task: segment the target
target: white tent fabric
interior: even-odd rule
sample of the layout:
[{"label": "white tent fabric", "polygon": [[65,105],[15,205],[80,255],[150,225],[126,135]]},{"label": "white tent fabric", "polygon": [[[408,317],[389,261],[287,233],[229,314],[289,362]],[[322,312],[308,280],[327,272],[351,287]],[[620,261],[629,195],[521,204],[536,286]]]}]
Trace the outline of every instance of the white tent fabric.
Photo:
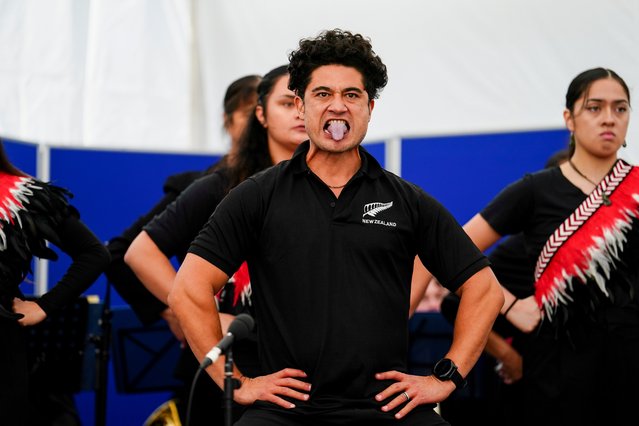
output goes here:
[{"label": "white tent fabric", "polygon": [[113,1],[92,1],[89,17],[89,40],[87,48],[83,130],[84,144],[91,146],[125,145],[129,147],[159,148],[166,147],[187,148],[190,144],[191,135],[190,74],[190,43],[192,39],[188,2],[177,0]]},{"label": "white tent fabric", "polygon": [[[389,82],[376,105],[367,140],[391,139],[400,137],[562,128],[563,95],[571,78],[589,67],[604,66],[616,70],[634,89],[639,83],[639,3],[634,0],[566,0],[562,1],[454,0],[446,2],[430,0],[365,0],[306,2],[291,0],[258,1],[164,0],[89,0],[82,2],[70,0],[0,0],[0,135],[61,145],[133,149],[223,152],[228,147],[221,128],[222,100],[227,84],[245,74],[263,73],[284,62],[300,38],[317,35],[322,29],[344,28],[370,37],[376,51],[388,66]],[[639,163],[638,115],[633,111],[625,158]]]}]

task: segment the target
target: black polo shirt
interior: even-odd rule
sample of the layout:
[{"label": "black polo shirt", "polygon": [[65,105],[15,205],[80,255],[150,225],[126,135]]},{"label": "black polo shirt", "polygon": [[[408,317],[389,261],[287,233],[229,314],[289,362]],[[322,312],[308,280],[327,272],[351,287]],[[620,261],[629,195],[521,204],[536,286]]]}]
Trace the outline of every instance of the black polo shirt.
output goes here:
[{"label": "black polo shirt", "polygon": [[191,243],[208,220],[220,201],[224,198],[228,184],[228,179],[225,168],[203,176],[196,180],[190,185],[171,203],[165,209],[146,224],[143,228],[158,247],[168,258],[175,256],[181,262],[186,254]]},{"label": "black polo shirt", "polygon": [[[292,158],[255,175],[236,187],[220,204],[189,250],[231,275],[244,259],[248,260],[257,319],[260,356],[266,374],[291,366],[305,371],[312,386],[309,402],[294,401],[300,413],[319,413],[352,407],[386,417],[373,397],[389,384],[375,379],[374,373],[390,370],[406,371],[408,343],[408,316],[413,259],[417,253],[428,269],[449,289],[454,290],[488,263],[452,216],[436,201],[416,186],[383,169],[373,157],[360,146],[361,168],[342,191],[339,198],[309,170],[305,160],[310,143],[304,142]],[[273,405],[259,402],[271,409],[280,410]]]}]

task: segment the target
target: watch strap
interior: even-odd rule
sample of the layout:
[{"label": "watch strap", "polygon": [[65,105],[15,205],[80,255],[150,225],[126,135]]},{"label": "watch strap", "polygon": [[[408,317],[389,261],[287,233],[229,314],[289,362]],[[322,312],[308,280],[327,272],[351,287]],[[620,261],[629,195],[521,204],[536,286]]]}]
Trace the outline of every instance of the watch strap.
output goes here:
[{"label": "watch strap", "polygon": [[461,389],[467,385],[467,382],[465,378],[461,375],[457,369],[454,369],[456,370],[452,373],[451,380],[456,385],[457,389]]}]

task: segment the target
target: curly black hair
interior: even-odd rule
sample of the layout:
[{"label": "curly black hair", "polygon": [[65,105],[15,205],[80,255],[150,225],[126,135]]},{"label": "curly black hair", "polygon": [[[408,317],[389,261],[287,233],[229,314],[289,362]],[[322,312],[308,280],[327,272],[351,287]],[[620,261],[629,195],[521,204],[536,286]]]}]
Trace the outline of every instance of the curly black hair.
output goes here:
[{"label": "curly black hair", "polygon": [[289,88],[302,98],[309,82],[312,73],[317,67],[336,64],[355,68],[362,74],[365,88],[370,99],[376,99],[388,80],[386,67],[373,50],[369,39],[365,38],[361,35],[338,29],[323,31],[317,38],[309,38],[300,40],[298,49],[289,54]]}]

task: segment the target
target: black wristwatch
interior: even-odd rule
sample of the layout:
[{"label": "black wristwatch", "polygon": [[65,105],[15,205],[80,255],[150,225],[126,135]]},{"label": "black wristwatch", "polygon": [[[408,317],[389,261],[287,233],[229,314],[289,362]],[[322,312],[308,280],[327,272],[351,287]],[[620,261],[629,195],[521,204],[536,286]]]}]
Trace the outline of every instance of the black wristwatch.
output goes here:
[{"label": "black wristwatch", "polygon": [[461,375],[458,370],[458,368],[452,360],[447,358],[443,358],[436,363],[433,369],[433,374],[438,380],[444,381],[451,380],[455,384],[458,389],[465,387],[467,382]]}]

